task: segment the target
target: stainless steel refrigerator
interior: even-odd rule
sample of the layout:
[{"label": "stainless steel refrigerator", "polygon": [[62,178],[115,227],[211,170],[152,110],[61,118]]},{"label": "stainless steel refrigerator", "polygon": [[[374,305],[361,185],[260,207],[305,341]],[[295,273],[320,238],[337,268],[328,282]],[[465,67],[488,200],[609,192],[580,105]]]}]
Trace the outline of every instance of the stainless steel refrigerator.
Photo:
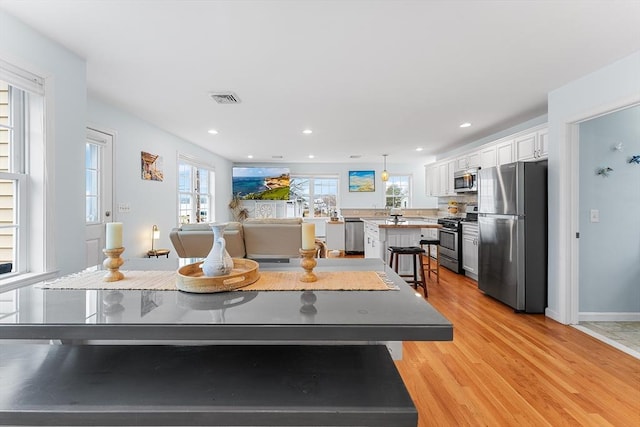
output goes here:
[{"label": "stainless steel refrigerator", "polygon": [[478,286],[484,293],[501,301],[519,311],[530,313],[543,313],[547,304],[547,162],[518,162],[479,170],[478,205],[479,245]]}]

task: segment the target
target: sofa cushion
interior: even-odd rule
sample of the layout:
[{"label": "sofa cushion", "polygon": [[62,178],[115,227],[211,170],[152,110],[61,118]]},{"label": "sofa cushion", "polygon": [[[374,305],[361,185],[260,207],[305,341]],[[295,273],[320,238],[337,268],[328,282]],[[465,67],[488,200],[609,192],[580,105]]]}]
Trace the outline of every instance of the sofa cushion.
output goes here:
[{"label": "sofa cushion", "polygon": [[245,243],[244,242],[243,228],[242,224],[238,222],[229,222],[226,227],[224,231],[224,236],[226,243],[226,249],[230,256],[234,258],[244,258],[246,255]]},{"label": "sofa cushion", "polygon": [[[213,244],[213,233],[209,224],[185,224],[180,227],[172,229],[170,233],[170,239],[179,257],[184,258],[205,258],[209,253]],[[224,234],[227,252],[233,257],[238,258],[245,258],[245,249],[241,223],[232,222],[227,224]]]},{"label": "sofa cushion", "polygon": [[301,229],[302,219],[268,219],[248,220],[243,223],[243,228],[246,251],[247,258],[260,259],[295,258],[300,257],[299,250],[302,244],[302,236]]}]

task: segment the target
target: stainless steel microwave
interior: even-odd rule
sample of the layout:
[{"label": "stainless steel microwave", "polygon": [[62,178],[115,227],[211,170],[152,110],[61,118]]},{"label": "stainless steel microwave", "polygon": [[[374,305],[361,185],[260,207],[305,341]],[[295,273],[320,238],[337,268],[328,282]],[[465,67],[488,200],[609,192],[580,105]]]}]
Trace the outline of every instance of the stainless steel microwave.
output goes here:
[{"label": "stainless steel microwave", "polygon": [[460,171],[454,173],[454,190],[456,193],[469,192],[477,192],[477,170],[473,169],[472,170]]}]

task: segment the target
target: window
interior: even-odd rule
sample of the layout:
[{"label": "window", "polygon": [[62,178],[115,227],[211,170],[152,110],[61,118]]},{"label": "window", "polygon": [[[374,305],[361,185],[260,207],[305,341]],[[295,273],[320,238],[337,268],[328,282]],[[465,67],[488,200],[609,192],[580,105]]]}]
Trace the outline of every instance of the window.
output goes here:
[{"label": "window", "polygon": [[335,176],[291,176],[290,189],[290,198],[299,202],[301,205],[302,216],[307,217],[330,217],[332,212],[337,209],[339,179]]},{"label": "window", "polygon": [[[13,85],[6,80],[0,79],[0,278],[9,273],[25,273],[29,265],[27,246],[27,238],[29,234],[28,214],[31,202],[27,191],[30,177],[27,173],[28,160],[26,156],[30,136],[33,130],[38,131],[43,120],[42,113],[43,97],[36,94],[32,94]],[[0,63],[0,78],[10,74],[3,67],[4,63]],[[44,249],[40,246],[41,254]]]},{"label": "window", "polygon": [[180,224],[214,222],[215,218],[213,198],[214,179],[215,175],[213,168],[196,163],[180,155],[178,170],[178,189],[179,209],[178,213]]},{"label": "window", "polygon": [[85,148],[85,167],[86,191],[85,195],[86,201],[85,205],[86,213],[85,211],[86,222],[90,224],[99,222],[100,217],[99,196],[100,158],[100,147],[98,144],[90,143],[86,143]]},{"label": "window", "polygon": [[391,175],[385,183],[385,207],[392,208],[406,208],[411,206],[411,175]]}]

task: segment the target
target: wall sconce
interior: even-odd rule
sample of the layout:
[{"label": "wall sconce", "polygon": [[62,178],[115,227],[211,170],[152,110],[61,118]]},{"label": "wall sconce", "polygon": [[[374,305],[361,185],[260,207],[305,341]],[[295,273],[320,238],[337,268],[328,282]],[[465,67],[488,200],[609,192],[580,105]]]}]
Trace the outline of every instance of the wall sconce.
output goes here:
[{"label": "wall sconce", "polygon": [[384,182],[388,181],[389,177],[389,174],[386,169],[386,162],[387,154],[383,154],[383,162],[384,160],[383,170],[381,174],[381,178],[383,182]]}]

